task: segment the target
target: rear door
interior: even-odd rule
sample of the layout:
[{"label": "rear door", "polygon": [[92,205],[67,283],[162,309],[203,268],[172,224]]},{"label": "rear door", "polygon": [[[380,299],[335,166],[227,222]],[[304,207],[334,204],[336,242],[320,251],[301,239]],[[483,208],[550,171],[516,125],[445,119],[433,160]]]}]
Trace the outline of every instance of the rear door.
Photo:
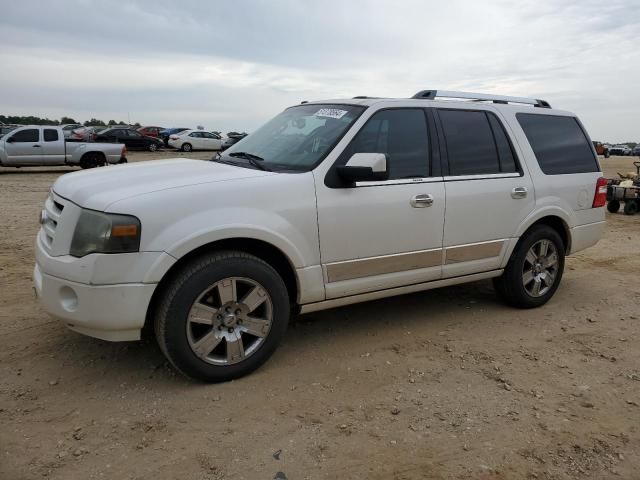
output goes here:
[{"label": "rear door", "polygon": [[42,133],[43,137],[42,150],[42,158],[43,164],[54,165],[65,164],[65,143],[63,138],[58,129],[44,127]]},{"label": "rear door", "polygon": [[185,143],[189,143],[193,146],[192,147],[194,150],[199,149],[203,149],[203,144],[202,133],[200,132],[193,132],[189,134],[189,138],[187,139]]},{"label": "rear door", "polygon": [[36,165],[42,163],[42,155],[41,128],[27,128],[19,131],[12,134],[8,134],[5,144],[5,148],[7,155],[7,164],[12,165]]},{"label": "rear door", "polygon": [[439,108],[434,111],[438,121],[446,193],[446,207],[444,231],[444,255],[443,278],[489,271],[500,268],[509,241],[516,233],[518,227],[534,209],[535,199],[532,182],[529,173],[519,159],[519,155],[504,124],[495,112],[490,109]]}]

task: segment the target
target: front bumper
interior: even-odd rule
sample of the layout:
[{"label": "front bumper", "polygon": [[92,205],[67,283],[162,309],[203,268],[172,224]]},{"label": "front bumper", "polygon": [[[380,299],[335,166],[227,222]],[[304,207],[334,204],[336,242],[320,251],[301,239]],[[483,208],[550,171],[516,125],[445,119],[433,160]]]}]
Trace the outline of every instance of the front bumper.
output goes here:
[{"label": "front bumper", "polygon": [[83,334],[111,341],[138,340],[145,321],[147,310],[156,285],[139,283],[104,285],[88,285],[67,280],[43,273],[37,263],[33,273],[35,291],[42,306],[50,315],[63,321],[68,328]]}]

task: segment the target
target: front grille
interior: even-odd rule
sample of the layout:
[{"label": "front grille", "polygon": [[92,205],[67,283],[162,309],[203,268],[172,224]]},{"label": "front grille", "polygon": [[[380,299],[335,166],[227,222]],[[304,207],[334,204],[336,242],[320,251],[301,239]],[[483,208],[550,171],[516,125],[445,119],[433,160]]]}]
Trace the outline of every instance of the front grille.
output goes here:
[{"label": "front grille", "polygon": [[60,217],[65,206],[54,200],[50,194],[45,203],[45,207],[46,217],[42,223],[43,239],[46,246],[51,249]]}]

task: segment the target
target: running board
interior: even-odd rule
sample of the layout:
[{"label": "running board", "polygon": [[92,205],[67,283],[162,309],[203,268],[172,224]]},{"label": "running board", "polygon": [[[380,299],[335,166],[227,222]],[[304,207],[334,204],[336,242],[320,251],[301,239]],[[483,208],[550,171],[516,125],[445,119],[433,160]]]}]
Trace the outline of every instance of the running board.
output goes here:
[{"label": "running board", "polygon": [[306,304],[301,306],[300,313],[302,314],[339,307],[362,302],[411,293],[476,281],[497,277],[503,274],[503,269],[439,280],[382,290],[317,302]]}]

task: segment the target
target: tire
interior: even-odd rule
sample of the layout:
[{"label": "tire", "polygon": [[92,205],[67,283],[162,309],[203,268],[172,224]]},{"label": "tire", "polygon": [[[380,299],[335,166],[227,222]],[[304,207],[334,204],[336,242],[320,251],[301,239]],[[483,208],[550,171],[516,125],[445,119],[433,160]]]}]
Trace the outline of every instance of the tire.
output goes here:
[{"label": "tire", "polygon": [[183,267],[167,285],[160,296],[161,300],[154,313],[156,338],[161,349],[173,366],[184,375],[207,382],[219,382],[231,380],[248,374],[259,367],[272,355],[286,332],[290,314],[289,296],[283,280],[271,266],[257,257],[238,251],[224,251],[205,255],[194,259]]},{"label": "tire", "polygon": [[638,209],[638,205],[637,201],[633,200],[631,201],[626,201],[623,210],[625,215],[633,215],[637,213],[639,208]]},{"label": "tire", "polygon": [[608,152],[607,150],[604,154],[605,159],[606,158],[609,158],[610,156],[609,150]]},{"label": "tire", "polygon": [[158,149],[158,145],[154,143],[150,143],[148,147],[148,150],[151,152],[156,152]]},{"label": "tire", "polygon": [[83,169],[95,168],[104,165],[105,163],[104,157],[100,154],[96,152],[92,152],[84,154],[80,161],[80,167]]},{"label": "tire", "polygon": [[619,211],[620,207],[620,201],[615,199],[613,200],[608,201],[607,206],[607,210],[611,213],[616,213]]},{"label": "tire", "polygon": [[[563,274],[565,259],[565,247],[559,234],[551,227],[544,225],[539,225],[531,228],[523,235],[514,250],[502,276],[494,279],[494,285],[499,296],[509,305],[519,308],[535,308],[543,305],[553,296],[559,285]],[[547,255],[541,255],[540,245],[547,245]],[[554,266],[549,265],[545,266],[545,260],[550,261],[555,258]],[[536,285],[539,289],[536,295]]]},{"label": "tire", "polygon": [[181,150],[184,152],[191,152],[192,150],[192,145],[189,143],[185,143],[181,146]]}]

